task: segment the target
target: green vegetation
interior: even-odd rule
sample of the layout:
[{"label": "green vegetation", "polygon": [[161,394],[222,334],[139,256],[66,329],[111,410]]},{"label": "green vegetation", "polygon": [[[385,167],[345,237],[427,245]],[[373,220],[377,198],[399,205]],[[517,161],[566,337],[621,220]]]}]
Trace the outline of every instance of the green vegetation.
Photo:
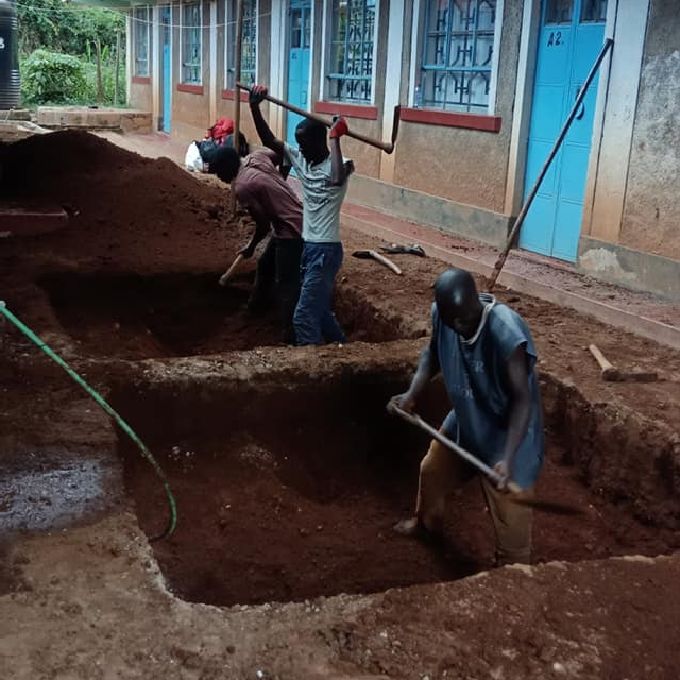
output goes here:
[{"label": "green vegetation", "polygon": [[[30,0],[17,3],[20,66],[22,78],[22,98],[25,105],[56,104],[114,104],[117,60],[118,56],[118,103],[124,100],[125,85],[124,74],[125,20],[120,13],[108,10],[88,8],[58,0]],[[120,44],[120,54],[115,53]]]}]

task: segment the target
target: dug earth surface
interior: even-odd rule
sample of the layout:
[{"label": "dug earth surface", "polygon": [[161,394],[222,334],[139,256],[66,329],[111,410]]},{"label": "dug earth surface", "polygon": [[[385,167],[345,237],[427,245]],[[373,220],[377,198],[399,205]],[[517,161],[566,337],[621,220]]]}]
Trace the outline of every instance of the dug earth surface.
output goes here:
[{"label": "dug earth surface", "polygon": [[[149,543],[168,521],[164,490],[150,468],[93,402],[13,328],[3,325],[0,377],[0,677],[21,680],[56,678],[284,679],[453,678],[676,678],[680,662],[680,557],[676,556],[680,523],[680,359],[676,352],[542,301],[500,291],[497,296],[524,315],[537,342],[549,448],[537,495],[575,507],[578,515],[535,514],[536,566],[490,570],[493,540],[489,519],[474,482],[450,499],[447,549],[414,543],[391,534],[390,526],[411,510],[424,438],[384,413],[386,397],[404,389],[428,330],[431,284],[444,265],[433,259],[394,256],[405,273],[399,278],[371,262],[346,258],[338,288],[337,309],[353,341],[343,347],[291,348],[278,344],[275,324],[266,319],[251,324],[242,313],[255,264],[247,263],[231,291],[220,290],[215,282],[249,234],[250,224],[229,210],[228,192],[211,181],[197,181],[165,159],[151,162],[83,133],[56,133],[3,148],[16,172],[1,185],[4,200],[60,204],[71,214],[68,226],[54,233],[0,243],[0,280],[6,304],[118,407],[156,455],[178,499],[179,524],[170,540]],[[594,341],[616,365],[660,371],[662,381],[646,385],[603,382],[586,348]],[[423,406],[423,416],[438,423],[447,406],[436,383]],[[345,250],[376,248],[378,243],[351,231],[346,233]]]}]

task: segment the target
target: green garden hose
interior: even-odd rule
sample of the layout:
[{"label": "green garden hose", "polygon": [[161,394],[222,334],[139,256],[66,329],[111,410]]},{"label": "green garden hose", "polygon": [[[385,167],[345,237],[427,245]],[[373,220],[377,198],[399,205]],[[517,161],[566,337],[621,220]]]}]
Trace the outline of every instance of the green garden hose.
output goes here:
[{"label": "green garden hose", "polygon": [[65,370],[68,375],[81,387],[85,390],[106,413],[113,418],[118,425],[140,450],[143,456],[151,465],[163,484],[168,501],[170,515],[167,527],[163,533],[149,540],[153,541],[169,537],[175,530],[177,522],[177,512],[175,499],[166,476],[158,463],[149,450],[127,422],[108,403],[99,392],[94,389],[77,373],[72,369],[66,361],[57,354],[28,327],[15,316],[6,306],[6,302],[0,301],[0,312],[11,322],[30,340],[51,359]]}]

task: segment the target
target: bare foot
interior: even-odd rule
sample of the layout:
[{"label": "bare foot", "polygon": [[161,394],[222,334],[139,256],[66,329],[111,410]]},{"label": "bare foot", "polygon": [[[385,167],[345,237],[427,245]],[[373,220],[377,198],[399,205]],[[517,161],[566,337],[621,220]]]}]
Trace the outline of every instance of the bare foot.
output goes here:
[{"label": "bare foot", "polygon": [[411,518],[403,520],[394,525],[393,530],[397,533],[404,536],[417,538],[422,537],[425,532],[424,528],[417,517],[411,517]]}]

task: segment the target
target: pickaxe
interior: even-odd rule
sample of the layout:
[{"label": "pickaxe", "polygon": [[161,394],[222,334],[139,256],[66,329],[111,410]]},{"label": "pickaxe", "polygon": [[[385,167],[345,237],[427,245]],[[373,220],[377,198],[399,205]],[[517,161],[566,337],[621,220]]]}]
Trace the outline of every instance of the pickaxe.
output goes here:
[{"label": "pickaxe", "polygon": [[[401,106],[397,104],[394,108],[393,124],[391,138],[391,142],[383,142],[350,130],[346,134],[350,137],[357,140],[379,149],[388,154],[393,153],[398,130]],[[264,98],[271,102],[303,117],[319,122],[329,128],[333,125],[333,121],[328,118],[305,110],[282,100],[276,98],[268,94]],[[240,82],[236,82],[237,88],[250,92],[252,88]]]},{"label": "pickaxe", "polygon": [[[429,435],[470,464],[496,484],[500,481],[500,475],[491,467],[485,463],[427,423],[417,414],[408,412],[392,404],[388,407],[389,411],[399,416],[406,421],[425,431]],[[531,507],[537,510],[556,514],[571,515],[583,514],[581,510],[570,505],[541,499],[529,498],[521,495],[521,489],[514,481],[509,481],[506,487],[514,503]]]},{"label": "pickaxe", "polygon": [[601,378],[606,381],[625,382],[623,381],[642,382],[653,382],[658,380],[658,373],[636,369],[629,371],[623,371],[614,367],[606,358],[595,344],[590,344],[589,349],[596,360],[601,370]]}]

